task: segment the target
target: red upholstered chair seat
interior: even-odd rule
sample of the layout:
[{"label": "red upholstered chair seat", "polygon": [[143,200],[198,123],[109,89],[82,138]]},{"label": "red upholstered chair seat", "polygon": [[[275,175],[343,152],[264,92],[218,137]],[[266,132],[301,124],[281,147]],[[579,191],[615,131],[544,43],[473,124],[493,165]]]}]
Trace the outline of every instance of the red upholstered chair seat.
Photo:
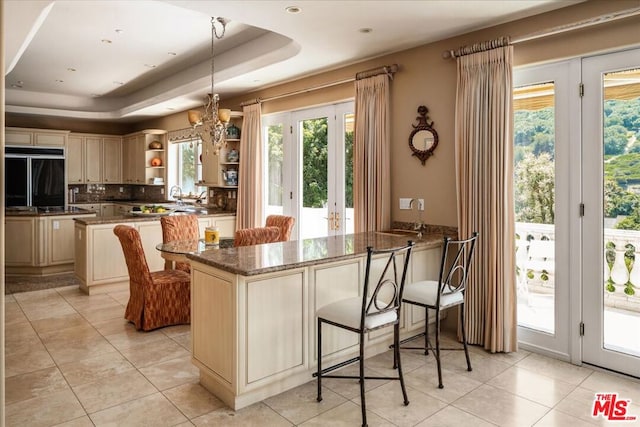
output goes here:
[{"label": "red upholstered chair seat", "polygon": [[247,246],[280,241],[280,227],[257,227],[255,228],[250,228],[238,230],[235,233],[234,245],[237,247],[242,246]]},{"label": "red upholstered chair seat", "polygon": [[125,318],[135,324],[136,329],[146,331],[170,325],[190,323],[190,275],[180,270],[164,270],[150,273],[139,233],[135,228],[124,225],[117,225],[114,229],[114,233],[120,240],[128,270],[130,282],[130,296],[125,312]]},{"label": "red upholstered chair seat", "polygon": [[[163,238],[163,243],[168,243],[173,241],[186,240],[197,240],[199,237],[199,224],[196,215],[177,215],[173,216],[165,216],[160,218]],[[190,265],[185,262],[176,262],[174,268],[180,270],[190,273]]]},{"label": "red upholstered chair seat", "polygon": [[293,217],[281,215],[269,215],[266,219],[266,227],[275,226],[280,228],[280,232],[279,241],[289,241],[291,234],[293,228],[295,224],[295,218]]}]

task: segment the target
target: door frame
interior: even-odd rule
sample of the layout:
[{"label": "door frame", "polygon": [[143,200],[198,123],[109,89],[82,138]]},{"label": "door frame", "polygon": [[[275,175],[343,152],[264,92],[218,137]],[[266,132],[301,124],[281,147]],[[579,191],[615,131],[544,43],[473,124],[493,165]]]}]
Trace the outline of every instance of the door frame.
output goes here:
[{"label": "door frame", "polygon": [[[603,269],[604,261],[603,218],[603,110],[603,88],[601,75],[604,73],[640,67],[640,48],[636,48],[612,52],[581,58],[581,68],[585,92],[582,102],[583,155],[584,183],[583,197],[585,205],[582,253],[584,253],[584,261],[582,273],[584,278],[581,302],[585,332],[582,341],[582,362],[640,377],[640,370],[637,356],[629,355],[611,350],[604,349],[604,311],[603,307],[604,281]],[[591,277],[603,278],[599,286],[588,286],[586,280]],[[594,177],[593,170],[597,172]],[[593,191],[594,186],[598,191]]]},{"label": "door frame", "polygon": [[[327,225],[327,236],[344,233],[346,221],[346,208],[344,200],[336,196],[345,192],[344,174],[345,160],[343,141],[345,132],[344,122],[339,119],[349,112],[355,113],[354,100],[340,102],[285,112],[263,115],[262,120],[263,129],[274,124],[283,124],[283,198],[282,202],[284,215],[290,215],[300,219],[302,212],[302,203],[300,199],[302,195],[302,147],[299,141],[300,121],[322,117],[327,117],[329,123],[327,136],[328,152],[328,166],[329,170],[327,175],[328,197],[327,206],[332,205],[341,212],[339,230],[331,231]],[[265,176],[268,180],[268,161],[266,137],[268,137],[265,131],[263,144]],[[292,239],[300,239],[302,226],[301,221],[297,221],[292,234]],[[332,166],[342,169],[342,174],[332,173]],[[265,196],[268,184],[265,179],[262,191]],[[263,212],[263,218],[267,213]]]},{"label": "door frame", "polygon": [[556,244],[555,293],[554,309],[555,313],[555,333],[551,334],[518,326],[518,339],[520,347],[574,363],[581,363],[580,340],[578,325],[582,314],[579,308],[580,278],[580,254],[570,248],[580,247],[581,222],[573,219],[579,217],[581,170],[579,162],[574,162],[571,153],[580,153],[580,144],[579,111],[580,101],[577,89],[580,81],[580,59],[573,59],[552,63],[515,69],[513,87],[550,81],[554,81],[555,117],[555,144],[554,148],[556,169],[555,180],[555,240]]}]

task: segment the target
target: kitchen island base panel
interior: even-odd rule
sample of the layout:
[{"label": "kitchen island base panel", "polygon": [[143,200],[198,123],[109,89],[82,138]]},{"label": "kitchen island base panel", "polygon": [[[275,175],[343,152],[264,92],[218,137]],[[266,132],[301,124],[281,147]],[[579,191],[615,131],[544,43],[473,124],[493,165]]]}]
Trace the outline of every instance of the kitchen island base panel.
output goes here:
[{"label": "kitchen island base panel", "polygon": [[94,284],[91,286],[87,286],[81,281],[79,288],[81,291],[87,295],[93,295],[111,293],[129,291],[129,282],[128,277],[126,281],[106,283],[104,284]]},{"label": "kitchen island base panel", "polygon": [[[223,270],[190,257],[192,268],[192,361],[199,368],[201,384],[231,408],[237,410],[313,380],[312,374],[316,371],[316,329],[315,312],[321,306],[342,298],[361,295],[365,257],[352,257],[300,267],[291,266],[278,271],[246,276]],[[322,363],[330,364],[346,360],[358,355],[358,344],[338,328],[326,328],[323,332],[323,346],[327,351]],[[409,281],[430,279],[439,269],[440,246],[416,248],[411,260],[415,267],[410,272]],[[387,328],[367,334],[365,356],[369,358],[389,350],[392,339],[392,329]],[[402,310],[401,338],[409,337],[424,329],[424,320],[420,321],[420,313],[413,313],[407,305],[407,310]],[[269,249],[275,257],[283,248],[281,243],[242,249],[240,257],[249,250],[253,256],[269,258]]]}]

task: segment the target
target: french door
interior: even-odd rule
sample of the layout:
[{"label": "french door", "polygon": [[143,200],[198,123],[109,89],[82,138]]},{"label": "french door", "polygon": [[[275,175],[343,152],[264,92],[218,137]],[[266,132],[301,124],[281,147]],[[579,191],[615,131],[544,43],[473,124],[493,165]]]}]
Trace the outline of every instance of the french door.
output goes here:
[{"label": "french door", "polygon": [[265,159],[265,215],[280,214],[295,216],[296,223],[293,233],[298,239],[353,233],[352,161],[353,123],[353,101],[329,106],[264,116],[262,120],[266,154]]},{"label": "french door", "polygon": [[572,61],[517,70],[514,74],[514,176],[516,231],[516,260],[518,303],[518,340],[523,347],[567,360],[571,360],[569,298],[571,285],[569,249],[570,242],[571,188],[573,180],[575,156],[571,155],[571,134],[569,113]]},{"label": "french door", "polygon": [[599,366],[640,377],[640,50],[637,49],[582,59],[584,94],[582,105],[583,171],[583,191],[585,208],[583,238],[583,320],[584,324],[583,361]]}]

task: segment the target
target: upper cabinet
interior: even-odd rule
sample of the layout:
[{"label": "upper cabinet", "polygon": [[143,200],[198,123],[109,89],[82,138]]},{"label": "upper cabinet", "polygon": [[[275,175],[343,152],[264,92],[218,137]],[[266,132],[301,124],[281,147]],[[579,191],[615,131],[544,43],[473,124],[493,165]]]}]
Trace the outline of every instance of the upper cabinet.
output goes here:
[{"label": "upper cabinet", "polygon": [[166,165],[167,159],[166,155],[167,131],[154,129],[150,129],[125,136],[122,149],[123,157],[123,181],[130,184],[149,185],[165,185],[166,179]]},{"label": "upper cabinet", "polygon": [[90,183],[122,183],[122,138],[117,136],[89,134],[80,134],[70,133],[67,142],[67,184]]},{"label": "upper cabinet", "polygon": [[25,128],[7,127],[5,130],[5,145],[20,145],[45,146],[51,146],[64,147],[66,144],[69,131],[53,130],[37,129]]},{"label": "upper cabinet", "polygon": [[206,141],[202,147],[202,178],[201,185],[211,187],[237,188],[238,184],[240,149],[240,130],[242,126],[243,113],[234,111],[231,115],[231,121],[227,129],[226,146],[220,149],[217,154],[213,148],[208,147]]}]

